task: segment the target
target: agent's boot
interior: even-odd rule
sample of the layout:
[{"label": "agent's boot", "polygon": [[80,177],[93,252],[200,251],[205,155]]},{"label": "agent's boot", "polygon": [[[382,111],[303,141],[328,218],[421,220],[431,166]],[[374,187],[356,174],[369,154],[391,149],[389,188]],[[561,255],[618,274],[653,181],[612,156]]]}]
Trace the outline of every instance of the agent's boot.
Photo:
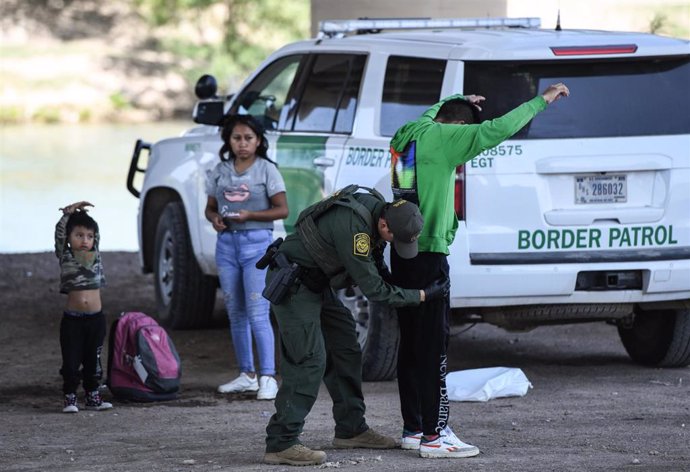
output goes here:
[{"label": "agent's boot", "polygon": [[335,448],[359,448],[382,449],[389,449],[397,447],[398,443],[393,438],[385,436],[370,429],[352,438],[334,438],[332,443]]},{"label": "agent's boot", "polygon": [[263,460],[264,463],[271,464],[283,464],[297,466],[318,465],[324,463],[326,459],[326,452],[313,450],[301,444],[296,444],[285,450],[277,452],[265,453]]}]

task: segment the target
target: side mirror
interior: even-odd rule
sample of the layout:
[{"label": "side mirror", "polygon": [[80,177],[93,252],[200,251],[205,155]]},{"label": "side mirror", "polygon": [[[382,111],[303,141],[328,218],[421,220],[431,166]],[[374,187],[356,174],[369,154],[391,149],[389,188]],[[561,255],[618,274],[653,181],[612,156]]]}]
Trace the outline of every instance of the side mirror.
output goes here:
[{"label": "side mirror", "polygon": [[205,74],[200,77],[197,82],[195,86],[195,94],[199,99],[203,100],[217,97],[216,96],[217,88],[217,82],[215,78],[211,75]]},{"label": "side mirror", "polygon": [[224,110],[225,102],[222,100],[204,100],[196,103],[193,112],[193,119],[195,123],[217,126],[221,126],[224,116]]}]

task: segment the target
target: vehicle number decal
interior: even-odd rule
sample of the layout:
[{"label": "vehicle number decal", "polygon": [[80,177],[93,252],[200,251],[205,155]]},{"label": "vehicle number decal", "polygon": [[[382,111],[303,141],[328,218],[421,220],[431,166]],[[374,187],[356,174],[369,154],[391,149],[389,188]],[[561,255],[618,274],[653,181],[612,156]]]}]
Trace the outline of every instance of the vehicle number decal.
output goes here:
[{"label": "vehicle number decal", "polygon": [[492,148],[482,151],[478,156],[474,158],[468,163],[471,168],[492,168],[495,163],[495,158],[502,157],[521,156],[523,153],[523,149],[522,145],[505,144],[501,144]]},{"label": "vehicle number decal", "polygon": [[519,156],[523,154],[523,150],[522,145],[502,144],[486,150],[485,150],[480,153],[480,156],[487,157]]}]

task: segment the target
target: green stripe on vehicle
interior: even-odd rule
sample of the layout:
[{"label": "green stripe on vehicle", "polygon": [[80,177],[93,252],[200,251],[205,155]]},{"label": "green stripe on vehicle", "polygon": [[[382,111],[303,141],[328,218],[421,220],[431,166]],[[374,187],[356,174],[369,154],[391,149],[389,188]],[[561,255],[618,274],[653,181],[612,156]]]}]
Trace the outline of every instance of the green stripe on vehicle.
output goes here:
[{"label": "green stripe on vehicle", "polygon": [[323,191],[324,185],[323,171],[313,165],[313,160],[318,157],[325,157],[326,147],[327,136],[299,136],[292,135],[284,136],[279,137],[276,146],[276,159],[279,165],[279,170],[285,181],[287,197],[290,214],[284,223],[287,233],[294,232],[294,224],[301,211],[308,206],[322,199],[324,195]]}]

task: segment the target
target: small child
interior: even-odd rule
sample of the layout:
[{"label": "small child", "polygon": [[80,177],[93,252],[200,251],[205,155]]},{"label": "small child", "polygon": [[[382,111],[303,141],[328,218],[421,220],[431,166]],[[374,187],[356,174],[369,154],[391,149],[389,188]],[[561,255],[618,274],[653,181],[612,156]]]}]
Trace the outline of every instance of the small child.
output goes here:
[{"label": "small child", "polygon": [[[75,413],[79,411],[77,403],[77,390],[81,377],[86,394],[85,405],[87,409],[100,411],[112,408],[112,404],[102,400],[99,391],[99,386],[102,375],[100,356],[106,331],[106,323],[101,304],[100,287],[105,285],[102,262],[98,248],[99,236],[97,223],[87,213],[86,207],[94,205],[84,200],[59,209],[64,213],[55,228],[55,251],[60,263],[60,292],[68,295],[67,301],[60,327],[60,341],[62,356],[62,367],[60,371],[63,378],[64,405],[63,413]],[[81,376],[79,370],[82,366]]]}]

